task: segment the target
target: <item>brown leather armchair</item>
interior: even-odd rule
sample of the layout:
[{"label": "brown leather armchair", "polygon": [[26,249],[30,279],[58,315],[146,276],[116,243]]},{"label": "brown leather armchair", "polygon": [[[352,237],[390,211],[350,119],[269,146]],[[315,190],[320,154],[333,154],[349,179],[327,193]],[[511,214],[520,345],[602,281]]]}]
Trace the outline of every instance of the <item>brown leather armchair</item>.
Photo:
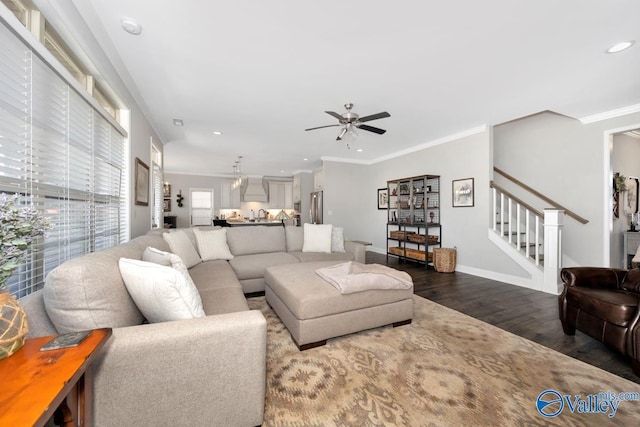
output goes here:
[{"label": "brown leather armchair", "polygon": [[640,377],[640,269],[627,270],[612,268],[590,267],[574,267],[561,270],[561,277],[564,283],[564,290],[559,296],[559,313],[565,335],[574,335],[577,329],[610,346],[631,359],[633,372]]}]

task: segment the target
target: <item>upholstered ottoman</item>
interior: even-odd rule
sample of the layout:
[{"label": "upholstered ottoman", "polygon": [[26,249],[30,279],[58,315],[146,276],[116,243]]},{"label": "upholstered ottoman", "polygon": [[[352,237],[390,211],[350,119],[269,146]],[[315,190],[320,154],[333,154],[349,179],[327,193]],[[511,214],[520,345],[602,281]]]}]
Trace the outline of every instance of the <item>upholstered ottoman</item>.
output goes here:
[{"label": "upholstered ottoman", "polygon": [[401,289],[369,290],[347,294],[343,294],[315,273],[318,268],[335,265],[336,261],[326,261],[270,266],[265,271],[265,299],[288,329],[294,341],[300,350],[304,350],[325,344],[327,339],[393,323],[394,327],[410,323],[413,315],[413,289]]}]

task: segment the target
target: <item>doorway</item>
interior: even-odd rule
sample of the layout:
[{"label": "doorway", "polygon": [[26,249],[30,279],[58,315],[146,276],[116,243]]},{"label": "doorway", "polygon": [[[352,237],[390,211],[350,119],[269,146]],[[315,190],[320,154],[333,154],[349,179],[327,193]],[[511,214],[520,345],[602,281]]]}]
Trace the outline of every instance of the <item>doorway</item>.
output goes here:
[{"label": "doorway", "polygon": [[[640,128],[617,130],[608,134],[610,151],[610,171],[606,193],[610,201],[607,205],[611,207],[607,213],[610,219],[607,223],[609,230],[609,266],[616,268],[627,268],[628,264],[627,252],[635,252],[635,248],[625,248],[625,235],[630,230],[632,221],[637,221],[637,181],[640,176],[640,162],[636,159],[640,158]],[[635,187],[618,193],[616,198],[614,190],[614,178],[619,175],[621,180]],[[636,191],[636,201],[631,205],[629,201],[629,195]]]},{"label": "doorway", "polygon": [[213,189],[190,189],[190,210],[191,226],[201,226],[212,225],[213,217],[214,205],[213,201],[214,191]]}]

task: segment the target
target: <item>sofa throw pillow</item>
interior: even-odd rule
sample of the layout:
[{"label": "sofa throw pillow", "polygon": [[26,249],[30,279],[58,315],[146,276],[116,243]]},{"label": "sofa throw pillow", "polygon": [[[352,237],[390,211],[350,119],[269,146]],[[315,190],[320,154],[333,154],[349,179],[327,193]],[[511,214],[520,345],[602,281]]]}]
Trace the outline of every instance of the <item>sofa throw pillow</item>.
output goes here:
[{"label": "sofa throw pillow", "polygon": [[331,253],[331,239],[333,226],[330,224],[312,224],[304,223],[304,238],[302,252],[310,252]]},{"label": "sofa throw pillow", "polygon": [[142,261],[151,262],[157,264],[171,267],[183,275],[188,283],[195,286],[185,264],[179,256],[169,252],[162,251],[152,247],[147,247],[143,253]]},{"label": "sofa throw pillow", "polygon": [[163,238],[170,248],[172,253],[178,255],[187,267],[190,268],[200,263],[201,259],[191,241],[185,232],[181,230],[176,232],[168,233],[163,233]]},{"label": "sofa throw pillow", "polygon": [[200,296],[193,282],[189,283],[182,274],[174,268],[144,261],[120,258],[119,263],[120,271],[127,289],[135,303],[147,320],[151,323],[193,318],[205,316]]},{"label": "sofa throw pillow", "polygon": [[196,239],[199,252],[203,261],[216,260],[228,260],[234,257],[229,248],[227,241],[227,228],[222,228],[218,230],[203,231],[194,228],[194,232]]},{"label": "sofa throw pillow", "polygon": [[170,266],[172,265],[170,256],[169,252],[162,251],[158,249],[148,246],[144,251],[142,256],[142,260],[148,262],[166,266]]},{"label": "sofa throw pillow", "polygon": [[343,227],[332,227],[331,248],[331,252],[345,252],[344,242]]}]

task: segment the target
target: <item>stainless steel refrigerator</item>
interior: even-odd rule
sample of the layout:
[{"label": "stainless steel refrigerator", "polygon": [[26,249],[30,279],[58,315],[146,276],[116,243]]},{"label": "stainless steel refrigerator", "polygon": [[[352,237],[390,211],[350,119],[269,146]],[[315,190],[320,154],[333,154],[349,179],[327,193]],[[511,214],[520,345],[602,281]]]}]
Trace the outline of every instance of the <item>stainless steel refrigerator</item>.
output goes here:
[{"label": "stainless steel refrigerator", "polygon": [[310,222],[313,224],[323,224],[323,192],[321,191],[311,192],[310,199]]}]

